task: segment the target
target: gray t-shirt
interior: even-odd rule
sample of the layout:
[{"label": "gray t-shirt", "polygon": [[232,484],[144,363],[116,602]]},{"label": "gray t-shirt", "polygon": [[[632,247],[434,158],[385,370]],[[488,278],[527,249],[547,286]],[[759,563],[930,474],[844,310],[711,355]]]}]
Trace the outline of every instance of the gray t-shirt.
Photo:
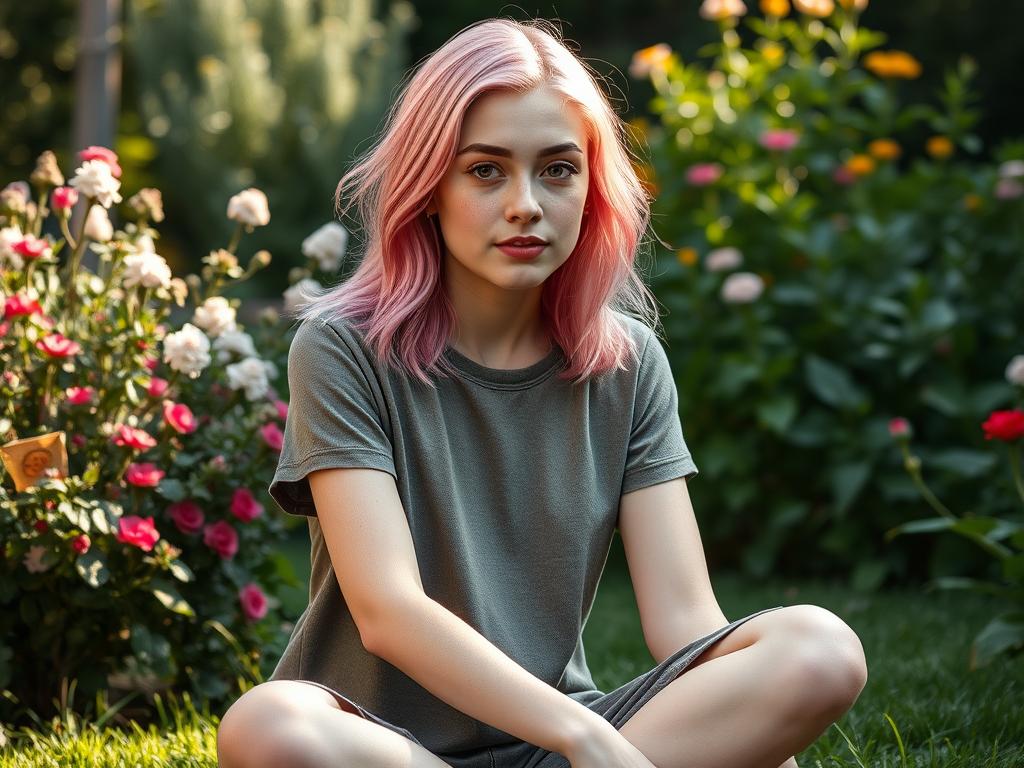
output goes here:
[{"label": "gray t-shirt", "polygon": [[616,313],[637,343],[639,360],[578,385],[557,376],[567,361],[557,343],[544,359],[525,369],[501,370],[484,367],[448,346],[444,354],[459,376],[433,379],[438,389],[378,364],[359,331],[346,321],[305,320],[298,327],[287,358],[290,399],[283,449],[269,491],[285,512],[308,516],[312,566],[309,602],[271,679],[308,679],[328,686],[387,721],[410,731],[431,753],[450,754],[518,740],[455,709],[389,663],[366,651],[341,593],[317,519],[307,477],[311,471],[335,467],[369,467],[393,475],[411,531],[425,593],[461,618],[533,675],[584,704],[600,697],[586,663],[582,634],[608,556],[623,493],[698,472],[685,443],[678,414],[677,391],[665,351],[651,329],[633,317]]}]

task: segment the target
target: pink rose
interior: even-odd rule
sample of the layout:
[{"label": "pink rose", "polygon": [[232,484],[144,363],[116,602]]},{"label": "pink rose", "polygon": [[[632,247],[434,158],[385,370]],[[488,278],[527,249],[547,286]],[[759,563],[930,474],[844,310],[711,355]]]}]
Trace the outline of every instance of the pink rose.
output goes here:
[{"label": "pink rose", "polygon": [[232,497],[230,508],[231,513],[237,518],[242,521],[248,523],[260,516],[264,510],[263,506],[255,500],[252,494],[248,489],[240,488],[235,491]]},{"label": "pink rose", "polygon": [[888,424],[889,432],[892,437],[906,437],[910,436],[911,428],[908,420],[902,417],[897,417],[890,420]]},{"label": "pink rose", "polygon": [[43,310],[38,301],[22,294],[15,294],[7,297],[4,302],[3,313],[3,318],[7,319],[11,317],[25,316],[29,316],[33,314],[42,314]]},{"label": "pink rose", "polygon": [[74,187],[62,186],[54,189],[51,195],[51,206],[53,210],[59,214],[67,213],[77,202],[78,198],[78,191]]},{"label": "pink rose", "polygon": [[285,401],[279,399],[274,401],[274,405],[277,411],[278,418],[283,421],[287,420],[288,408],[288,403]]},{"label": "pink rose", "polygon": [[8,322],[0,322],[0,338],[4,338],[9,330],[10,326]]},{"label": "pink rose", "polygon": [[265,443],[273,450],[278,452],[282,451],[284,435],[276,423],[270,422],[259,429]]},{"label": "pink rose", "polygon": [[759,143],[764,147],[770,150],[781,151],[787,151],[792,149],[798,142],[798,134],[794,131],[783,129],[771,129],[763,132],[759,138]]},{"label": "pink rose", "polygon": [[147,369],[151,372],[155,370],[159,365],[159,359],[155,357],[148,357],[144,359],[144,364]]},{"label": "pink rose", "polygon": [[192,412],[188,406],[184,404],[176,404],[169,400],[164,402],[163,411],[164,421],[176,431],[182,434],[187,434],[196,430],[197,426],[196,420]]},{"label": "pink rose", "polygon": [[36,342],[36,347],[52,358],[67,358],[75,355],[81,352],[81,346],[76,342],[69,339],[58,333],[53,333],[48,335]]},{"label": "pink rose", "polygon": [[128,466],[125,475],[125,479],[129,484],[140,487],[153,487],[157,486],[166,473],[158,468],[152,463],[133,463]]},{"label": "pink rose", "polygon": [[723,172],[722,166],[717,163],[702,163],[694,165],[687,169],[686,174],[686,178],[689,183],[695,186],[706,186],[712,184],[720,178]]},{"label": "pink rose", "polygon": [[78,433],[74,433],[71,437],[71,441],[73,446],[80,448],[87,444],[87,439],[84,434]]},{"label": "pink rose", "polygon": [[122,170],[118,162],[118,156],[110,149],[100,146],[90,146],[78,153],[80,159],[84,162],[90,160],[99,160],[104,162],[111,167],[111,175],[116,178],[120,178],[122,174]]},{"label": "pink rose", "polygon": [[64,391],[68,402],[72,405],[79,405],[88,404],[92,402],[95,395],[95,390],[91,387],[87,386],[83,387],[77,386],[71,386]]},{"label": "pink rose", "polygon": [[224,521],[219,521],[212,524],[206,525],[204,529],[204,544],[214,550],[222,559],[229,560],[238,552],[238,534],[230,524]]},{"label": "pink rose", "polygon": [[176,526],[182,533],[193,534],[201,530],[204,522],[204,515],[200,507],[194,501],[184,500],[170,505],[167,510]]},{"label": "pink rose", "polygon": [[169,383],[167,380],[153,376],[150,380],[149,384],[147,386],[147,394],[152,397],[161,397],[167,390]]},{"label": "pink rose", "polygon": [[87,553],[91,546],[91,541],[89,536],[85,534],[81,534],[71,539],[71,547],[77,554],[81,555]]},{"label": "pink rose", "polygon": [[116,427],[112,440],[117,446],[126,446],[139,451],[145,451],[155,446],[157,442],[153,437],[143,430],[135,428],[123,424]]},{"label": "pink rose", "polygon": [[137,547],[146,552],[151,551],[160,537],[159,533],[154,526],[154,521],[152,517],[144,518],[132,515],[119,518],[119,530],[117,534],[117,540]]},{"label": "pink rose", "polygon": [[240,590],[239,595],[239,599],[243,612],[248,620],[255,621],[262,619],[266,615],[268,607],[268,601],[266,596],[256,583],[249,583]]},{"label": "pink rose", "polygon": [[10,246],[13,251],[30,260],[36,259],[42,256],[49,256],[51,252],[49,243],[44,239],[39,239],[32,235],[28,235],[20,240],[13,243]]}]

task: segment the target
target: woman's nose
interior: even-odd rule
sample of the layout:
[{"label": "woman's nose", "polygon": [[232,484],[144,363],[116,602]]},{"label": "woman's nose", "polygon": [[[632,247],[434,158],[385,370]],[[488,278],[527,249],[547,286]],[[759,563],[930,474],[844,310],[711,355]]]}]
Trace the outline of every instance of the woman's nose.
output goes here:
[{"label": "woman's nose", "polygon": [[542,212],[540,205],[533,191],[531,178],[513,182],[510,186],[509,198],[506,203],[506,219],[511,221],[515,220],[528,221],[538,218]]}]

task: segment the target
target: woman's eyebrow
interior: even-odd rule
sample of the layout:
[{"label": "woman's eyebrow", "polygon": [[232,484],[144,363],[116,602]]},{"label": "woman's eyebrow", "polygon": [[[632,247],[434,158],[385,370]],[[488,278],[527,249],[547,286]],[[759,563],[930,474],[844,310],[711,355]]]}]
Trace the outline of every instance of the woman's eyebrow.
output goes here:
[{"label": "woman's eyebrow", "polygon": [[[510,149],[481,143],[473,143],[462,149],[457,152],[457,156],[471,152],[476,152],[506,157],[511,157],[512,153]],[[542,157],[550,155],[573,151],[582,154],[582,150],[573,142],[567,142],[543,149],[538,152],[538,157]]]}]

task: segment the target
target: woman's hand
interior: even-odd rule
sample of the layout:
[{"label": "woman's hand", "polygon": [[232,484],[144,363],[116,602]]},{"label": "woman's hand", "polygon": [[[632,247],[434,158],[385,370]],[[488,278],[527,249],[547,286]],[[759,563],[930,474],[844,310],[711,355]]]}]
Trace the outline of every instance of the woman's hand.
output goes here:
[{"label": "woman's hand", "polygon": [[656,768],[649,760],[610,723],[602,717],[589,721],[585,730],[570,743],[565,755],[573,768]]}]

